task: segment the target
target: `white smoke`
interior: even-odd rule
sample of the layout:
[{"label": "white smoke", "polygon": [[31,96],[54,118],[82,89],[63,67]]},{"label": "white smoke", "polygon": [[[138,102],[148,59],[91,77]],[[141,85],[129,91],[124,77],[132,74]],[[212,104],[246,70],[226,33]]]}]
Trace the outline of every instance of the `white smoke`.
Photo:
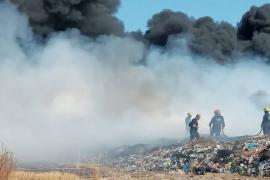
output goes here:
[{"label": "white smoke", "polygon": [[48,160],[63,157],[70,157],[75,156],[79,148],[87,148],[93,149],[101,145],[119,145],[123,143],[134,143],[143,139],[165,137],[182,138],[185,134],[184,119],[187,112],[199,113],[203,116],[200,125],[200,134],[208,133],[208,124],[215,108],[221,109],[225,118],[226,126],[225,133],[231,136],[257,133],[260,127],[263,106],[269,102],[270,86],[267,80],[270,74],[270,68],[264,64],[251,58],[244,58],[234,65],[217,65],[213,61],[191,55],[185,48],[185,42],[180,39],[171,40],[173,44],[178,44],[165,52],[154,47],[149,50],[141,43],[130,38],[122,38],[111,36],[103,36],[94,41],[82,35],[76,30],[70,30],[66,32],[52,35],[45,45],[38,42],[33,35],[28,25],[27,18],[10,5],[5,3],[0,5],[0,96],[0,139],[12,149],[19,159],[30,160]]}]

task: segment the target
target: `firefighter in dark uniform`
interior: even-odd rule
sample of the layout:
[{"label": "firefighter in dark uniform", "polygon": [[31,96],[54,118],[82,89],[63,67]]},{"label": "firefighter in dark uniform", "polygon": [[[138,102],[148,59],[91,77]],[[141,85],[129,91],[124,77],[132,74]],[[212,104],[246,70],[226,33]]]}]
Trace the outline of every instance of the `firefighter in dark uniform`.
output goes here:
[{"label": "firefighter in dark uniform", "polygon": [[261,127],[263,131],[264,135],[270,135],[270,115],[269,113],[270,109],[267,107],[264,108],[264,113],[265,113],[263,117],[263,120],[261,124]]},{"label": "firefighter in dark uniform", "polygon": [[213,136],[220,136],[222,130],[222,133],[225,126],[224,118],[221,114],[220,110],[215,110],[214,112],[214,116],[211,120],[209,124],[210,130],[210,135]]},{"label": "firefighter in dark uniform", "polygon": [[198,124],[198,120],[201,118],[200,114],[197,114],[195,118],[193,119],[192,120],[189,124],[190,130],[190,140],[197,139],[199,139],[200,135],[199,137],[198,128],[199,128]]}]

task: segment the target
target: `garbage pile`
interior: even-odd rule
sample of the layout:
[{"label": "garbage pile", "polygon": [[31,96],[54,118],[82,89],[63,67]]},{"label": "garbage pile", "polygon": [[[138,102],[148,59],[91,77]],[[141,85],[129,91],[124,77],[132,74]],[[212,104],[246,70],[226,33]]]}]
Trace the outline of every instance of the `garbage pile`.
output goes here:
[{"label": "garbage pile", "polygon": [[186,144],[178,144],[162,147],[157,147],[142,153],[138,153],[123,157],[118,157],[115,159],[107,160],[107,163],[112,166],[124,168],[129,171],[181,171],[187,173],[192,173],[198,175],[203,175],[208,172],[215,173],[238,173],[247,176],[270,176],[270,137],[247,137],[234,142],[229,142],[208,138],[203,138],[195,142],[191,142]]}]

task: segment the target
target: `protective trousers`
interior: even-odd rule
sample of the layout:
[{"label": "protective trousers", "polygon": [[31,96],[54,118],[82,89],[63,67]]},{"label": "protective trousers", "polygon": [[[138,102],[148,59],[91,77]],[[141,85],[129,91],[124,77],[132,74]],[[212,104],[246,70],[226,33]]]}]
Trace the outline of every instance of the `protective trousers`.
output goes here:
[{"label": "protective trousers", "polygon": [[214,127],[213,125],[211,134],[214,136],[220,136],[221,132],[221,128],[219,127]]},{"label": "protective trousers", "polygon": [[190,133],[190,140],[197,139],[199,139],[199,134],[197,130],[192,130],[191,128]]},{"label": "protective trousers", "polygon": [[268,123],[263,124],[262,128],[263,130],[264,135],[270,135],[270,122],[266,122]]}]

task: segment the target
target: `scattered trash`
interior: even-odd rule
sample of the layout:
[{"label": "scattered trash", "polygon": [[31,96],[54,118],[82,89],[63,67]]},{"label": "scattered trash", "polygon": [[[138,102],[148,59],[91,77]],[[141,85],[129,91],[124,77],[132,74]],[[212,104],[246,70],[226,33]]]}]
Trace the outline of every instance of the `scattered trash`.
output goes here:
[{"label": "scattered trash", "polygon": [[194,167],[192,171],[194,175],[205,175],[206,171],[205,167],[203,166],[199,166],[201,167]]},{"label": "scattered trash", "polygon": [[251,143],[247,145],[248,150],[254,149],[257,145],[255,143]]},{"label": "scattered trash", "polygon": [[190,171],[190,164],[187,162],[183,164],[182,169],[185,173],[191,172]]},{"label": "scattered trash", "polygon": [[118,157],[115,159],[106,160],[107,164],[124,168],[130,171],[136,170],[147,171],[180,171],[186,173],[192,173],[195,175],[203,175],[208,172],[215,173],[238,173],[245,176],[265,176],[270,177],[270,137],[246,137],[235,142],[231,142],[217,139],[213,139],[203,138],[197,141],[184,144],[175,144],[168,146],[152,149],[142,153],[137,153],[124,157]]}]

